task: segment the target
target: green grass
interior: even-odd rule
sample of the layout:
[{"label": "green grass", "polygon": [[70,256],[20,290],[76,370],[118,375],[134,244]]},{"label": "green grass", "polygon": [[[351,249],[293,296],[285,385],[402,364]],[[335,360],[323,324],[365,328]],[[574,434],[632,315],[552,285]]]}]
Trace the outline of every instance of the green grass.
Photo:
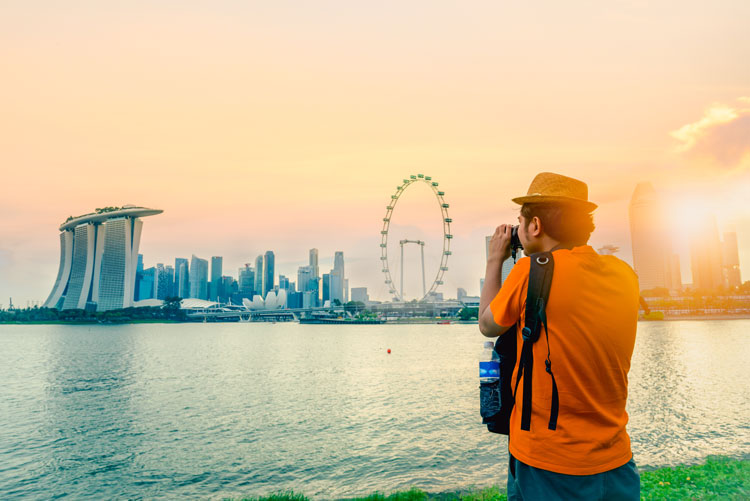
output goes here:
[{"label": "green grass", "polygon": [[[736,460],[718,456],[709,456],[704,464],[688,466],[670,467],[641,472],[641,500],[743,500],[750,499],[750,461]],[[419,501],[423,500],[446,501],[503,501],[507,499],[504,488],[493,486],[487,488],[475,489],[465,492],[431,494],[416,488],[389,494],[378,492],[359,498],[352,498],[346,501]],[[282,491],[262,497],[254,497],[242,498],[242,501],[310,501],[305,495],[291,491]]]},{"label": "green grass", "polygon": [[704,465],[682,466],[660,469],[641,473],[641,499],[648,500],[667,500],[671,499],[700,500],[713,500],[750,499],[750,461],[732,460],[722,457],[709,457]]}]

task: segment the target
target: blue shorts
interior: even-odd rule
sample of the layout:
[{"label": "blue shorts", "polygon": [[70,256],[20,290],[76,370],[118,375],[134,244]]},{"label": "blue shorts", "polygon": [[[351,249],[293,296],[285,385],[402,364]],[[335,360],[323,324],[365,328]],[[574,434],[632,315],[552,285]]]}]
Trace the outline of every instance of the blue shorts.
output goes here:
[{"label": "blue shorts", "polygon": [[636,501],[640,500],[640,476],[636,465],[632,457],[629,462],[617,468],[597,474],[577,476],[558,473],[545,470],[526,465],[509,454],[509,465],[507,491],[508,501],[521,500],[531,501],[542,500],[546,501],[559,500],[581,500]]}]

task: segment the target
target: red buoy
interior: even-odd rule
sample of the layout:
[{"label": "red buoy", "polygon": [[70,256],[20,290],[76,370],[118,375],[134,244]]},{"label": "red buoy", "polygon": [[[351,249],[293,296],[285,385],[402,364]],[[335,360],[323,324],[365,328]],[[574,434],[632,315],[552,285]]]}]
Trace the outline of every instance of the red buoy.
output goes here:
[{"label": "red buoy", "polygon": [[387,350],[388,355],[389,354],[391,353],[391,349],[389,347]]}]

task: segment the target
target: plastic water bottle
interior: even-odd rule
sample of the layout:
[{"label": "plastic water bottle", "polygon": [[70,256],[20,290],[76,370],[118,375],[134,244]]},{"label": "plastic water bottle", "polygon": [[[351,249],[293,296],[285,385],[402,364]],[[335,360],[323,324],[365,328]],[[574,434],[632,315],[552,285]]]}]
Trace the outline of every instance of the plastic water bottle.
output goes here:
[{"label": "plastic water bottle", "polygon": [[494,343],[491,341],[486,341],[479,360],[479,373],[480,383],[493,383],[499,380],[500,373],[499,360],[498,356],[494,349]]}]

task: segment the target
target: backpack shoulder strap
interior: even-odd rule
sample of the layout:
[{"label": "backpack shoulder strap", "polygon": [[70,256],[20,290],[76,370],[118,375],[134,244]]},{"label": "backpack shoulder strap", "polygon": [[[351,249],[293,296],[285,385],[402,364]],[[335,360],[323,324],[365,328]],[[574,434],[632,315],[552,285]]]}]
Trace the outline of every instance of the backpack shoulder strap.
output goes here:
[{"label": "backpack shoulder strap", "polygon": [[[531,260],[525,313],[525,322],[522,332],[523,343],[515,389],[515,393],[522,377],[524,382],[521,421],[521,430],[530,430],[532,390],[533,356],[533,344],[539,339],[542,327],[547,331],[546,306],[549,296],[554,268],[554,260],[551,252],[541,252],[530,255]],[[553,396],[552,401],[553,407],[549,427],[554,430],[556,426],[558,407],[557,388],[551,370],[551,363],[549,359],[549,345],[547,332],[548,351],[548,356],[545,362],[547,372],[553,377]]]}]

